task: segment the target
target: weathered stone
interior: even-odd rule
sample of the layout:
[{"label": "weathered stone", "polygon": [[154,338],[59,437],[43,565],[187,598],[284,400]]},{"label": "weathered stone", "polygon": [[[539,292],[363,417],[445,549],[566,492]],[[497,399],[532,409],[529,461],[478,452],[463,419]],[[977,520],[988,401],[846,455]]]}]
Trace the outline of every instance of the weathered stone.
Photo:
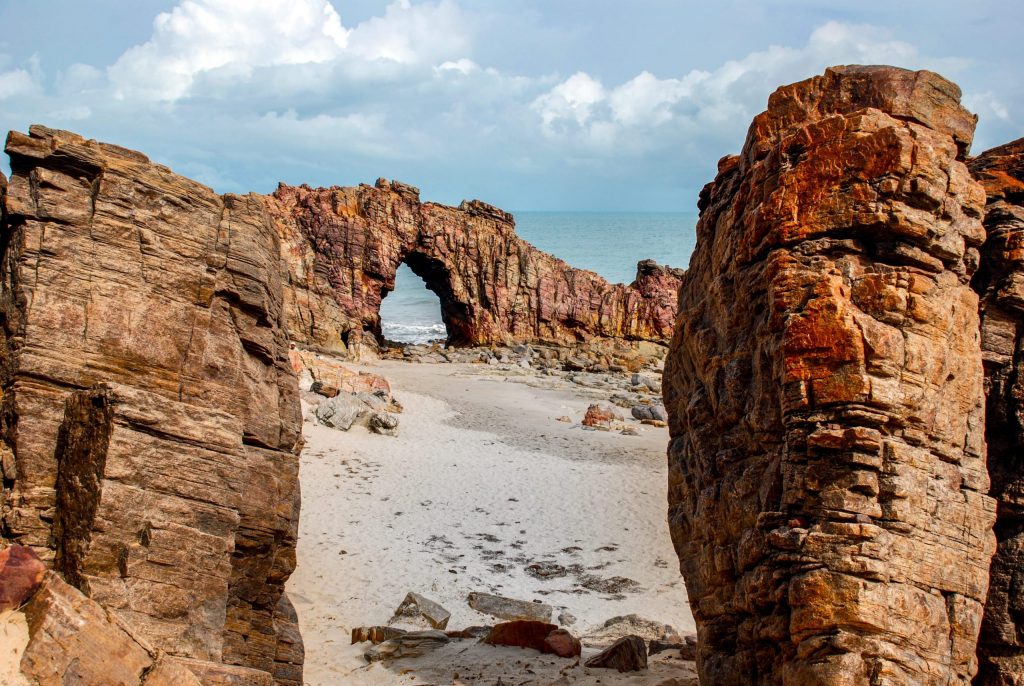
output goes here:
[{"label": "weathered stone", "polygon": [[617,616],[605,621],[602,626],[591,631],[581,638],[583,642],[587,646],[603,648],[609,646],[625,636],[638,636],[646,641],[651,641],[660,639],[675,631],[671,627],[663,623],[648,619],[635,614]]},{"label": "weathered stone", "polygon": [[546,651],[545,639],[558,627],[547,622],[532,620],[515,620],[495,625],[482,642],[493,645],[509,646],[532,649],[542,652]]},{"label": "weathered stone", "polygon": [[701,193],[696,249],[680,289],[680,315],[664,373],[664,402],[670,417],[669,520],[699,634],[698,666],[703,684],[968,684],[976,670],[975,644],[986,594],[995,510],[985,469],[984,412],[977,298],[969,285],[984,234],[980,218],[985,195],[964,164],[974,118],[958,104],[958,88],[935,74],[881,67],[841,67],[775,92],[752,124],[741,156],[722,159],[716,180]]},{"label": "weathered stone", "polygon": [[407,630],[395,627],[387,626],[373,626],[369,627],[361,627],[353,628],[351,634],[351,640],[352,644],[369,641],[376,644],[408,633]]},{"label": "weathered stone", "polygon": [[263,202],[254,196],[219,196],[134,152],[35,125],[28,135],[12,132],[6,144],[13,171],[4,201],[6,219],[0,312],[4,315],[1,439],[12,450],[16,467],[13,482],[4,466],[3,537],[29,546],[158,649],[180,657],[246,667],[270,675],[280,669],[291,674],[277,683],[292,684],[302,647],[293,620],[281,615],[284,584],[293,568],[298,509],[298,451],[301,423],[297,382],[288,353],[280,272],[281,246]]},{"label": "weathered stone", "polygon": [[18,545],[12,545],[0,551],[0,612],[19,607],[27,601],[38,587],[47,568],[30,548]]},{"label": "weathered stone", "polygon": [[373,412],[370,417],[369,423],[369,427],[372,432],[384,435],[393,436],[398,436],[398,430],[399,420],[397,416],[384,412]]},{"label": "weathered stone", "polygon": [[412,619],[417,620],[423,619],[432,629],[445,630],[452,615],[443,606],[415,592],[410,592],[396,610],[389,624],[394,624],[399,621]]},{"label": "weathered stone", "polygon": [[520,342],[570,342],[602,336],[665,341],[671,335],[680,271],[645,261],[639,263],[634,283],[612,285],[592,272],[574,269],[517,237],[512,215],[475,200],[464,202],[457,208],[420,201],[418,189],[382,178],[373,186],[319,188],[281,186],[264,201],[282,240],[289,330],[294,341],[335,351],[346,351],[381,334],[379,310],[381,299],[394,289],[397,268],[404,263],[417,273],[439,298],[450,344],[467,345]]},{"label": "weathered stone", "polygon": [[365,659],[370,662],[401,659],[405,658],[420,657],[448,643],[450,640],[444,632],[439,630],[425,630],[427,631],[410,632],[383,642],[370,648],[364,655]]},{"label": "weathered stone", "polygon": [[1024,536],[1024,474],[1020,457],[1024,452],[1024,249],[1024,138],[981,154],[969,162],[972,174],[984,187],[988,198],[984,220],[987,236],[981,250],[981,263],[972,283],[981,298],[981,342],[985,371],[986,397],[986,433],[991,494],[999,502],[995,531],[999,545],[990,570],[990,584],[978,648],[979,670],[976,686],[1008,686],[1018,683],[1024,673]]},{"label": "weathered stone", "polygon": [[346,393],[342,393],[319,404],[314,412],[319,424],[342,431],[348,431],[354,424],[362,419],[368,419],[372,413],[370,407],[353,395]]},{"label": "weathered stone", "polygon": [[581,655],[582,647],[581,642],[567,630],[559,628],[550,632],[544,640],[544,646],[542,652],[556,655],[565,658],[578,657]]},{"label": "weathered stone", "polygon": [[545,604],[506,598],[501,596],[480,592],[471,592],[468,597],[468,605],[479,612],[507,620],[532,620],[544,622],[550,622],[553,610],[551,606]]},{"label": "weathered stone", "polygon": [[586,660],[585,666],[589,668],[596,668],[615,669],[620,672],[637,671],[646,670],[648,666],[647,657],[647,648],[644,639],[637,636],[625,636],[598,654]]},{"label": "weathered stone", "polygon": [[607,428],[611,426],[613,422],[621,420],[619,413],[610,407],[599,404],[591,404],[588,408],[582,421],[583,426],[599,428]]}]

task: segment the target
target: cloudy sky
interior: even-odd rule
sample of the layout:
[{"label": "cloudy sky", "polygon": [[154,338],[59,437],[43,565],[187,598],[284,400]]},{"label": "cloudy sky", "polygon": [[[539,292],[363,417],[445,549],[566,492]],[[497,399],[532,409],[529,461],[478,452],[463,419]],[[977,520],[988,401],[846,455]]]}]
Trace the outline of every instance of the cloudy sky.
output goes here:
[{"label": "cloudy sky", "polygon": [[384,176],[419,185],[425,198],[451,203],[473,196],[509,209],[691,210],[700,187],[712,178],[718,157],[739,150],[749,122],[775,87],[822,72],[831,63],[884,63],[936,70],[962,85],[966,105],[980,116],[975,152],[1024,135],[1023,3],[1016,0],[860,0],[856,2],[793,0],[81,0],[0,0],[0,129],[24,129],[37,122],[137,149],[223,192],[271,191],[277,182],[350,185]]}]

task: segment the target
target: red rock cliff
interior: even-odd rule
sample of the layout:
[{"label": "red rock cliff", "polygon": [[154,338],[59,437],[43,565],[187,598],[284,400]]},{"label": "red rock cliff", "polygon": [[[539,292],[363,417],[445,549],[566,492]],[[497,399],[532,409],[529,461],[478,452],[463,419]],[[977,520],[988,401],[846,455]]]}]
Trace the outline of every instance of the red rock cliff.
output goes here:
[{"label": "red rock cliff", "polygon": [[987,587],[995,504],[986,494],[983,379],[978,329],[978,299],[968,283],[979,261],[984,194],[963,163],[976,120],[959,105],[959,88],[935,74],[880,67],[842,67],[776,91],[753,122],[741,155],[722,159],[717,178],[701,195],[697,247],[680,289],[680,313],[665,373],[665,399],[670,418],[669,519],[699,631],[699,668],[704,684],[862,685],[867,684],[968,684],[976,670],[975,649]]},{"label": "red rock cliff", "polygon": [[575,269],[516,236],[512,215],[478,201],[466,201],[458,208],[420,202],[418,188],[379,179],[376,186],[318,189],[282,186],[265,201],[282,238],[287,268],[286,307],[292,340],[337,351],[365,332],[374,337],[380,333],[379,309],[382,298],[394,288],[396,269],[405,262],[439,298],[450,344],[464,345],[518,342],[571,343],[598,337],[667,341],[671,335],[680,270],[662,267],[648,261],[640,263],[634,284],[614,286],[592,272]]},{"label": "red rock cliff", "polygon": [[29,135],[11,132],[6,144],[13,172],[6,195],[0,309],[3,320],[2,414],[3,538],[32,546],[69,580],[156,648],[187,665],[207,683],[301,684],[302,647],[295,616],[282,588],[293,566],[299,502],[297,453],[301,442],[297,381],[288,362],[278,238],[261,197],[217,195],[132,151],[33,126]]},{"label": "red rock cliff", "polygon": [[972,173],[984,186],[987,196],[985,223],[987,237],[982,249],[981,264],[973,283],[981,298],[981,340],[985,369],[987,402],[986,427],[991,494],[999,502],[995,531],[999,546],[991,567],[990,584],[979,648],[980,671],[975,683],[981,686],[1012,686],[1024,675],[1024,535],[1024,342],[1024,167],[1024,139],[988,151],[969,161]]}]

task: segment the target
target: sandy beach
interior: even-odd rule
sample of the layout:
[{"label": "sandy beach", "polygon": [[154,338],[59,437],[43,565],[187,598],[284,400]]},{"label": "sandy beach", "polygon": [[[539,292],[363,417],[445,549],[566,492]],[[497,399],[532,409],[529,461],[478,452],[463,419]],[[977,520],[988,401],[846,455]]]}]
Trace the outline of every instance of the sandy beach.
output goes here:
[{"label": "sandy beach", "polygon": [[638,436],[582,429],[579,423],[591,400],[583,390],[546,387],[535,375],[516,376],[471,364],[414,364],[385,361],[357,368],[386,376],[403,408],[399,437],[377,435],[357,426],[344,433],[307,421],[301,469],[302,499],[297,567],[287,586],[298,613],[306,648],[305,682],[311,684],[470,683],[504,676],[509,683],[587,683],[614,675],[618,683],[674,683],[664,679],[686,673],[680,661],[654,660],[648,673],[628,678],[606,670],[566,669],[573,662],[512,648],[498,649],[460,640],[417,660],[368,665],[362,656],[368,644],[349,645],[352,627],[386,624],[407,592],[414,591],[441,603],[452,615],[449,630],[501,621],[470,609],[466,600],[470,592],[481,591],[555,606],[553,620],[582,637],[616,615],[636,614],[688,633],[694,628],[665,519],[667,429],[637,425]]}]

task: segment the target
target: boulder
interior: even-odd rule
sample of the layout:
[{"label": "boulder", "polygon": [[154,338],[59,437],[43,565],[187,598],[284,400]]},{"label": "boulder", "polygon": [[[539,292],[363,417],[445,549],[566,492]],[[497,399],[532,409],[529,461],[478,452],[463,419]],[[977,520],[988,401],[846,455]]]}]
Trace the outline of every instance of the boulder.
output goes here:
[{"label": "boulder", "polygon": [[580,657],[582,649],[580,641],[567,630],[559,628],[550,632],[544,640],[544,647],[542,652],[553,654],[565,658]]},{"label": "boulder", "polygon": [[353,395],[346,393],[342,393],[321,403],[316,407],[315,414],[319,424],[342,431],[347,431],[359,420],[370,416],[371,410],[366,404]]},{"label": "boulder", "polygon": [[639,671],[648,669],[647,654],[647,647],[644,639],[637,636],[625,636],[598,654],[586,660],[585,667],[592,668],[614,669],[620,672]]},{"label": "boulder", "polygon": [[533,649],[542,652],[547,652],[545,641],[552,632],[557,630],[557,626],[543,621],[525,620],[516,620],[495,625],[482,642],[492,645],[499,645]]},{"label": "boulder", "polygon": [[617,411],[610,407],[599,404],[591,404],[588,408],[582,422],[584,426],[596,428],[607,428],[611,426],[613,422],[621,420],[621,416]]}]

